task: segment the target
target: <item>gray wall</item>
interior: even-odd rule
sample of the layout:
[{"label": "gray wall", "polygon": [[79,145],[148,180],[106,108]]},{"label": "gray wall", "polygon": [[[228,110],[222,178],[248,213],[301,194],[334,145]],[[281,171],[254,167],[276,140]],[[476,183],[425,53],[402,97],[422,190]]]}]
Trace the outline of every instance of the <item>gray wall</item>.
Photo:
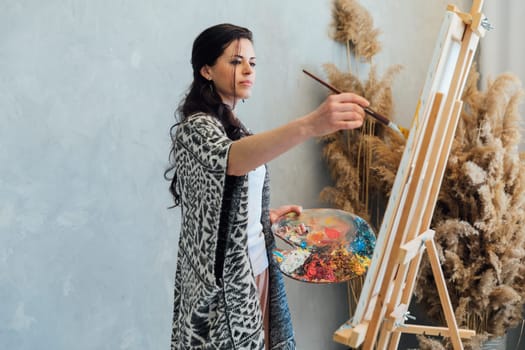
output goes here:
[{"label": "gray wall", "polygon": [[[327,92],[300,72],[303,67],[322,75],[321,64],[331,62],[346,68],[345,51],[327,37],[331,1],[243,1],[110,1],[52,0],[44,2],[25,0],[0,3],[0,349],[45,349],[60,350],[109,349],[168,349],[170,337],[173,275],[176,263],[179,211],[166,209],[171,203],[162,175],[169,150],[168,129],[173,121],[173,111],[190,81],[189,55],[194,37],[205,27],[223,21],[247,26],[254,31],[258,65],[258,79],[253,98],[238,107],[238,115],[256,132],[280,125],[315,108]],[[365,1],[382,32],[383,50],[375,62],[381,71],[392,64],[402,64],[406,67],[394,84],[396,121],[408,127],[424,80],[446,2],[407,0],[386,3]],[[346,291],[343,285],[314,286],[287,280],[287,287],[300,349],[343,349],[331,341],[332,332],[347,319]],[[318,201],[318,193],[330,181],[320,156],[320,148],[313,139],[271,163],[273,195],[271,204],[299,203],[306,208],[326,205]],[[366,64],[359,71],[366,73]]]}]

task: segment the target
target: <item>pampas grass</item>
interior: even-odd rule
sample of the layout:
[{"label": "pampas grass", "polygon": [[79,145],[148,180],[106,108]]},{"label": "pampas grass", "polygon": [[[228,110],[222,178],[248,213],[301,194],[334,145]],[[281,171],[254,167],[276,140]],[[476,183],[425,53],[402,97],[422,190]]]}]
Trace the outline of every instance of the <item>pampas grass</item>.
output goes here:
[{"label": "pampas grass", "polygon": [[[372,158],[373,152],[399,160],[402,153],[397,151],[402,143],[402,138],[395,133],[367,117],[361,130],[337,132],[319,139],[323,144],[323,151],[334,185],[325,188],[321,193],[321,199],[333,206],[360,216],[371,224],[376,230],[379,225],[377,221],[382,215],[382,206],[386,201],[382,193],[390,191],[386,187],[394,180],[396,169],[390,168],[392,161],[375,162]],[[371,63],[373,56],[382,48],[377,38],[380,31],[373,27],[372,16],[355,0],[334,0],[333,7],[332,37],[346,46],[349,71],[345,72],[338,69],[335,65],[328,63],[323,66],[332,85],[342,91],[352,92],[363,96],[369,100],[372,108],[382,115],[391,115],[393,110],[391,85],[395,76],[402,68],[398,65],[390,67],[381,78],[377,72],[377,67],[372,64],[367,82],[361,82],[356,71],[352,72],[351,66],[352,50],[355,56]],[[361,276],[347,283],[349,315],[353,314],[365,279]],[[390,148],[383,143],[376,143],[378,139],[391,140]],[[385,191],[368,192],[370,187],[383,187]],[[369,181],[373,181],[374,185],[370,186]]]},{"label": "pampas grass", "polygon": [[[360,130],[343,131],[320,138],[324,145],[323,154],[327,162],[331,175],[335,182],[334,186],[324,188],[320,198],[344,210],[350,211],[370,222],[375,215],[370,215],[371,205],[378,200],[369,201],[371,197],[377,197],[381,192],[370,193],[367,189],[381,187],[386,188],[395,177],[397,167],[393,168],[389,165],[396,163],[392,159],[399,161],[402,155],[398,146],[405,144],[403,137],[368,117]],[[324,67],[331,84],[342,91],[351,91],[361,95],[368,99],[372,108],[382,115],[390,115],[393,111],[391,84],[396,74],[401,70],[401,66],[397,65],[390,67],[382,77],[378,76],[375,66],[371,66],[368,79],[364,84],[354,74],[342,72],[334,64],[325,64]],[[377,230],[378,225],[371,224]]]},{"label": "pampas grass", "polygon": [[[447,286],[459,326],[475,330],[478,336],[464,343],[467,349],[477,349],[486,338],[503,335],[507,329],[516,326],[522,318],[522,311],[525,299],[525,155],[517,150],[522,138],[518,107],[524,97],[521,82],[511,74],[503,74],[489,82],[485,91],[478,90],[479,75],[474,64],[463,92],[464,105],[442,183],[431,226],[436,232],[435,239]],[[404,149],[405,139],[389,129],[367,118],[361,130],[339,132],[322,138],[324,156],[334,183],[321,192],[321,198],[334,206],[354,213],[364,218],[377,230],[380,226],[386,203],[390,194]],[[373,28],[371,17],[356,0],[335,0],[333,10],[332,37],[354,50],[354,54],[370,62],[381,46],[377,41],[379,30]],[[331,83],[341,90],[361,94],[371,102],[371,107],[384,115],[393,115],[391,84],[401,67],[392,65],[381,78],[377,73],[377,67],[371,64],[367,80],[363,82],[350,70],[344,73],[332,64],[326,64],[324,68]],[[414,294],[426,313],[440,325],[445,324],[441,306],[429,262],[424,257]],[[451,348],[445,337],[441,342],[420,336],[420,349],[438,349]],[[360,290],[353,289],[351,294],[354,299],[359,297]]]},{"label": "pampas grass", "polygon": [[379,29],[373,28],[373,19],[367,10],[359,4],[358,0],[334,0],[333,5],[332,14],[331,35],[334,40],[347,45],[348,49],[353,51],[356,56],[363,58],[367,61],[370,61],[374,55],[380,51],[381,46],[377,38],[380,33]]},{"label": "pampas grass", "polygon": [[[523,95],[520,81],[512,74],[502,74],[489,84],[485,93],[477,89],[479,75],[475,70],[471,73],[463,98],[465,105],[458,127],[433,218],[433,226],[436,231],[436,240],[449,292],[459,325],[476,330],[479,334],[490,337],[503,335],[507,329],[516,326],[522,318],[522,308],[525,301],[525,166],[518,148],[521,138],[518,107]],[[421,265],[420,274],[415,292],[416,296],[431,317],[441,317],[441,307],[436,290],[428,287],[434,283],[428,260],[424,260]]]}]

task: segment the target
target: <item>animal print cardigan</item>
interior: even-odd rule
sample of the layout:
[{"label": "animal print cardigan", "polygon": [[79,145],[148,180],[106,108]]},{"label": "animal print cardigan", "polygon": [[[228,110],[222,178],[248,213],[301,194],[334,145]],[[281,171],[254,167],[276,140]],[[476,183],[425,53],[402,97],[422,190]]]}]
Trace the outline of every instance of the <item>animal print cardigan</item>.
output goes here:
[{"label": "animal print cardigan", "polygon": [[[229,148],[232,142],[227,136],[222,125],[216,118],[201,113],[190,117],[178,127],[175,138],[176,145],[175,156],[176,163],[177,187],[181,196],[182,222],[175,282],[175,298],[171,349],[264,349],[264,334],[262,326],[262,317],[257,290],[247,250],[247,206],[248,189],[247,176],[235,177],[226,175]],[[287,350],[296,349],[290,315],[284,289],[284,281],[270,253],[276,244],[270,230],[269,209],[269,183],[266,175],[263,193],[262,223],[264,230],[269,262],[269,284],[270,346],[272,350]]]}]

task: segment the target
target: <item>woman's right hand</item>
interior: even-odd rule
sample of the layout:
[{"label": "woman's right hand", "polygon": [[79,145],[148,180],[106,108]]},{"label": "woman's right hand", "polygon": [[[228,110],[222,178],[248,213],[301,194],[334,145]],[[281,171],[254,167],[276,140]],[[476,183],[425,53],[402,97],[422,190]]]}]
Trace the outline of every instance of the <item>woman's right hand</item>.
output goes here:
[{"label": "woman's right hand", "polygon": [[305,120],[313,137],[317,137],[332,133],[339,130],[350,129],[354,129],[360,127],[364,121],[365,113],[363,108],[368,106],[369,102],[363,97],[353,93],[330,94],[321,105],[317,109],[305,116]]}]

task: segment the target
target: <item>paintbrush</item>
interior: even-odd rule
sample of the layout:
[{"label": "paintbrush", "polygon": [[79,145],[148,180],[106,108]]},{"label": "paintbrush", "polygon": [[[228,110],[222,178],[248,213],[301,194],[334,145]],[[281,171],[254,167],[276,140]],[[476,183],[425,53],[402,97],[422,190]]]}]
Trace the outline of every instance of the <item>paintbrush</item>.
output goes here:
[{"label": "paintbrush", "polygon": [[[400,127],[384,116],[374,111],[368,107],[363,107],[364,111],[371,116],[383,124],[389,127],[402,135],[406,138],[407,135],[402,131]],[[343,92],[332,85],[324,81],[308,71],[303,69],[302,71],[307,75],[326,87],[335,93],[339,94]]]}]

